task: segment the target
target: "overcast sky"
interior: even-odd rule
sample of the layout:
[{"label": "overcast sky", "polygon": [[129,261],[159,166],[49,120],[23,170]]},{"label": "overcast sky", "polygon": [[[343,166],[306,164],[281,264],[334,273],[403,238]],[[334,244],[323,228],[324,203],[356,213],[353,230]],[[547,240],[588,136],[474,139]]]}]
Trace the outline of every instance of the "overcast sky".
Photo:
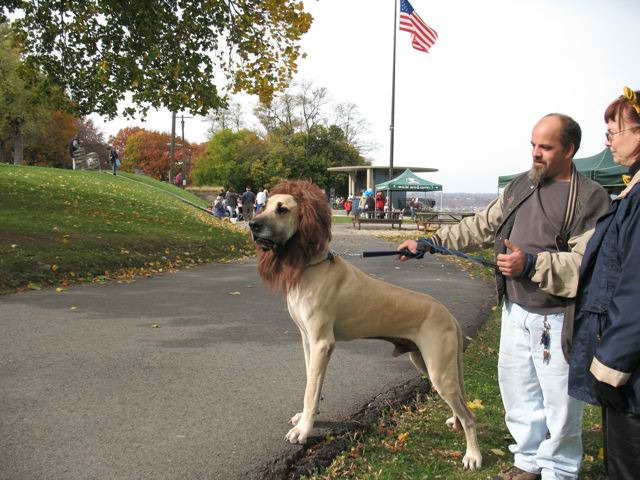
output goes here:
[{"label": "overcast sky", "polygon": [[[440,36],[429,54],[413,50],[408,32],[398,32],[396,73],[395,166],[436,167],[438,172],[420,175],[445,186],[447,192],[497,192],[497,176],[527,170],[530,164],[530,137],[533,124],[546,113],[563,112],[575,118],[583,128],[583,143],[576,157],[592,156],[604,148],[603,110],[627,86],[640,90],[640,0],[440,0],[410,0],[415,10]],[[303,37],[302,48],[308,57],[299,62],[298,80],[310,80],[317,86],[327,87],[333,102],[354,102],[371,125],[371,136],[381,147],[368,155],[375,165],[388,165],[393,37],[393,0],[304,0],[306,10],[315,17],[310,32]],[[117,120],[104,123],[98,116],[92,117],[108,137],[126,125],[140,125],[150,129],[170,132],[171,116],[168,111],[150,112],[145,122]],[[185,128],[187,141],[202,142],[207,139],[208,124],[201,119],[187,119]],[[237,99],[250,110],[257,100],[246,95]]]}]

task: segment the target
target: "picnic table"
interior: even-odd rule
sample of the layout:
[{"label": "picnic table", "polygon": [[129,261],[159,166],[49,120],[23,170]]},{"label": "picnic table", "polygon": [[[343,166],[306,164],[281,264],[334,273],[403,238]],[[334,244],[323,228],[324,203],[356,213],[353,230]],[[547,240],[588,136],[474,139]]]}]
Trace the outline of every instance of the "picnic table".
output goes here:
[{"label": "picnic table", "polygon": [[389,212],[373,211],[372,212],[366,211],[354,212],[352,222],[354,228],[358,228],[359,231],[362,224],[372,223],[375,224],[390,224],[392,229],[396,224],[400,230],[403,221],[402,212],[398,211]]},{"label": "picnic table", "polygon": [[450,224],[458,224],[463,218],[475,215],[475,212],[426,211],[428,212],[416,212],[415,219],[418,230],[422,227],[426,231],[430,231],[437,230],[440,226]]}]

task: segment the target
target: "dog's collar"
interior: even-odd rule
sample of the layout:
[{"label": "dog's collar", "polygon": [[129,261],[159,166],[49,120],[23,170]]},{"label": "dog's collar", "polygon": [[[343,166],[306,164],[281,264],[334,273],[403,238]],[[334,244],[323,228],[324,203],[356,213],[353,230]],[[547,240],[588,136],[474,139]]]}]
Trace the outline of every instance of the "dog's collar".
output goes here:
[{"label": "dog's collar", "polygon": [[332,251],[328,251],[326,257],[323,259],[315,263],[307,265],[306,269],[307,268],[308,268],[316,266],[326,261],[330,261],[331,262],[334,260],[335,256],[333,252]]}]

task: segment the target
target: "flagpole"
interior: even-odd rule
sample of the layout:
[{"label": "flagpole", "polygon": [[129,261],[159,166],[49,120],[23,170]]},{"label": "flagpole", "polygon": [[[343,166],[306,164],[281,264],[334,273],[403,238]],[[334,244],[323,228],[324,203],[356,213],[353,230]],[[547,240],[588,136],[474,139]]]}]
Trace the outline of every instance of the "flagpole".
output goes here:
[{"label": "flagpole", "polygon": [[[393,29],[394,33],[393,52],[392,84],[391,122],[390,127],[390,149],[389,172],[389,183],[393,177],[394,151],[394,127],[395,105],[395,83],[396,61],[396,46],[397,24],[397,0],[393,0],[394,8],[394,25]],[[389,206],[390,218],[393,206],[391,196],[390,182],[387,192],[387,201]]]}]

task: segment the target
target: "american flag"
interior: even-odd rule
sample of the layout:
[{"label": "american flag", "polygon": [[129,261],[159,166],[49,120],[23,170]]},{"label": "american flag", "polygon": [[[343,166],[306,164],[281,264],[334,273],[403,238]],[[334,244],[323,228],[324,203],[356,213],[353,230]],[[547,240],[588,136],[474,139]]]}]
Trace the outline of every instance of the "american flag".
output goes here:
[{"label": "american flag", "polygon": [[421,19],[407,0],[401,0],[400,5],[400,30],[410,32],[413,48],[428,53],[430,48],[434,44],[438,37],[437,32],[431,28]]}]

